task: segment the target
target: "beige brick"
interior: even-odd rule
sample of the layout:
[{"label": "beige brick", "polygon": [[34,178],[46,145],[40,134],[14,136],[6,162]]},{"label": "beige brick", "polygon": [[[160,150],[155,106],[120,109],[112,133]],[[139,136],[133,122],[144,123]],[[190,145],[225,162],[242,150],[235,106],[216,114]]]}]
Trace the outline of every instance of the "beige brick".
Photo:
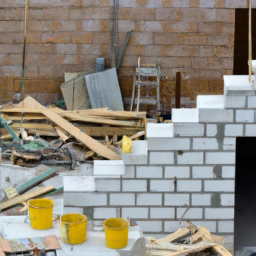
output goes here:
[{"label": "beige brick", "polygon": [[145,50],[144,55],[147,56],[155,56],[157,57],[164,56],[164,46],[156,45],[147,45],[146,47],[145,45]]},{"label": "beige brick", "polygon": [[189,0],[162,0],[162,6],[165,7],[189,7]]},{"label": "beige brick", "polygon": [[233,58],[223,58],[222,61],[223,69],[233,69]]},{"label": "beige brick", "polygon": [[218,9],[216,10],[217,14],[217,21],[222,22],[235,22],[235,10],[233,9]]},{"label": "beige brick", "polygon": [[56,44],[56,52],[59,54],[77,54],[77,45],[75,44]]},{"label": "beige brick", "polygon": [[165,27],[164,30],[166,33],[183,32],[196,32],[197,30],[197,23],[195,22],[168,22]]},{"label": "beige brick", "polygon": [[156,11],[159,9],[149,8],[131,8],[130,11],[130,19],[133,20],[143,21],[150,20],[154,20],[155,18],[155,9]]},{"label": "beige brick", "polygon": [[31,53],[29,54],[36,53],[54,53],[56,52],[55,45],[53,44],[28,44],[27,47],[27,53]]},{"label": "beige brick", "polygon": [[68,8],[61,8],[57,7],[59,8],[44,8],[43,11],[43,18],[47,20],[68,20],[69,18],[69,12]]},{"label": "beige brick", "polygon": [[23,37],[24,33],[20,32],[0,32],[0,42],[1,44],[18,43],[16,44],[20,43],[23,43]]},{"label": "beige brick", "polygon": [[184,37],[184,44],[199,45],[205,45],[207,42],[207,36],[202,34],[185,34]]},{"label": "beige brick", "polygon": [[70,43],[71,41],[70,37],[70,33],[68,32],[54,32],[50,33],[43,33],[42,38],[42,42],[45,43]]},{"label": "beige brick", "polygon": [[102,32],[104,33],[100,32],[94,32],[92,35],[92,41],[93,45],[95,42],[96,44],[99,43],[110,43],[111,41],[110,33]]},{"label": "beige brick", "polygon": [[233,47],[223,46],[217,46],[217,56],[220,57],[233,57],[234,48]]},{"label": "beige brick", "polygon": [[182,14],[181,9],[177,8],[157,8],[159,9],[155,9],[155,19],[158,20],[162,20],[181,21],[182,19]]},{"label": "beige brick", "polygon": [[26,42],[31,43],[41,43],[42,41],[42,32],[30,32],[28,34],[28,38],[27,40],[29,40]]},{"label": "beige brick", "polygon": [[142,45],[128,45],[125,51],[125,55],[130,56],[142,56],[144,53],[144,47],[146,46]]},{"label": "beige brick", "polygon": [[63,20],[65,21],[61,21],[61,29],[59,30],[68,32],[73,31],[77,31],[76,22],[78,21],[68,20]]},{"label": "beige brick", "polygon": [[22,31],[24,27],[24,22],[16,21],[0,21],[0,33],[1,31],[6,32],[13,32]]},{"label": "beige brick", "polygon": [[217,58],[196,58],[192,60],[192,67],[196,69],[204,69],[208,68],[215,69],[222,69],[222,63],[221,59]]},{"label": "beige brick", "polygon": [[169,46],[165,46],[165,56],[198,56],[198,51],[196,46],[178,45],[171,45]]},{"label": "beige brick", "polygon": [[131,68],[132,67],[134,68],[138,66],[138,57],[136,56],[126,56],[126,54],[123,58],[122,62],[121,63],[121,67],[127,67]]},{"label": "beige brick", "polygon": [[214,9],[209,9],[191,8],[185,8],[183,9],[182,10],[183,20],[196,21],[210,21],[208,22],[216,21],[216,10]]},{"label": "beige brick", "polygon": [[[29,12],[29,20],[43,20],[43,10],[41,9],[30,9]],[[25,16],[22,18],[23,21]]]},{"label": "beige brick", "polygon": [[46,66],[40,66],[39,69],[39,77],[44,79],[47,78],[53,78],[54,74],[54,66],[48,65]]},{"label": "beige brick", "polygon": [[182,34],[169,34],[163,33],[161,34],[154,34],[154,44],[161,44],[165,45],[174,44],[184,44],[184,40],[185,36]]},{"label": "beige brick", "polygon": [[135,30],[137,32],[137,31],[141,31],[138,29],[139,27],[138,25],[138,27],[136,30],[134,29],[135,27],[135,22],[132,20],[119,20],[118,25],[118,31],[121,32],[127,32],[131,30]]},{"label": "beige brick", "polygon": [[145,6],[147,8],[159,8],[163,7],[162,3],[161,1],[149,0],[137,0],[137,3],[141,6]]},{"label": "beige brick", "polygon": [[98,7],[99,5],[99,7],[106,6],[112,6],[110,5],[111,1],[112,0],[82,0],[82,6],[86,6],[86,7],[90,6],[94,6]]},{"label": "beige brick", "polygon": [[132,44],[136,44],[134,45],[139,44],[144,45],[153,44],[153,33],[132,33],[129,43]]},{"label": "beige brick", "polygon": [[92,33],[90,32],[73,32],[71,33],[72,39],[72,43],[77,43],[88,44],[92,43]]},{"label": "beige brick", "polygon": [[0,44],[0,53],[22,53],[23,51],[23,44]]},{"label": "beige brick", "polygon": [[81,49],[81,54],[85,54],[100,55],[101,53],[101,45],[99,44],[82,44]]},{"label": "beige brick", "polygon": [[135,31],[136,32],[151,32],[160,33],[164,32],[165,27],[167,23],[168,22],[151,21],[139,21],[141,22],[136,22]]},{"label": "beige brick", "polygon": [[43,21],[30,21],[29,24],[29,30],[32,31],[61,31],[62,26],[61,21],[49,21],[45,20]]},{"label": "beige brick", "polygon": [[246,8],[248,7],[247,2],[246,0],[226,0],[225,7],[228,8]]},{"label": "beige brick", "polygon": [[220,23],[219,26],[220,33],[230,33],[228,34],[232,33],[232,35],[235,31],[235,23]]},{"label": "beige brick", "polygon": [[11,20],[9,21],[16,20],[24,20],[24,8],[15,8],[17,9],[11,8],[13,9],[2,9],[2,11],[0,13],[0,20],[4,21],[5,20]]},{"label": "beige brick", "polygon": [[199,56],[210,57],[211,57],[216,55],[216,47],[214,46],[200,46],[199,49]]},{"label": "beige brick", "polygon": [[218,23],[210,22],[200,22],[198,25],[198,32],[201,33],[217,33],[219,32],[219,28]]},{"label": "beige brick", "polygon": [[87,31],[104,32],[109,32],[110,30],[110,20],[83,20],[83,31]]},{"label": "beige brick", "polygon": [[113,8],[111,7],[100,7],[102,8],[96,7],[90,7],[88,8],[84,8],[83,11],[83,19],[95,20],[102,19],[111,19],[113,15]]},{"label": "beige brick", "polygon": [[78,20],[83,19],[83,9],[81,8],[77,9],[77,8],[75,9],[70,9],[70,19],[73,20]]},{"label": "beige brick", "polygon": [[130,8],[119,8],[119,20],[126,20],[130,19]]},{"label": "beige brick", "polygon": [[207,44],[210,45],[219,45],[217,46],[224,45],[228,45],[229,43],[229,35],[225,34],[218,34],[214,35],[209,35],[207,39]]}]

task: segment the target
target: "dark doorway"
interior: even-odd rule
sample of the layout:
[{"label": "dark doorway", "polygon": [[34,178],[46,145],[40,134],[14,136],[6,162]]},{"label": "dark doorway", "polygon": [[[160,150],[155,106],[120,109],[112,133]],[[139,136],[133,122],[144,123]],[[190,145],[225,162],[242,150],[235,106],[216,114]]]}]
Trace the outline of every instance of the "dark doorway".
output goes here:
[{"label": "dark doorway", "polygon": [[[248,9],[236,9],[235,16],[235,30],[234,53],[234,61],[233,74],[236,75],[249,75],[248,64],[248,25],[249,13]],[[253,9],[252,12],[252,59],[255,60],[256,58],[256,47],[253,46],[256,45],[256,9]]]},{"label": "dark doorway", "polygon": [[235,190],[235,207],[234,248],[235,252],[240,249],[244,247],[256,247],[256,137],[238,137],[236,140],[236,167]]}]

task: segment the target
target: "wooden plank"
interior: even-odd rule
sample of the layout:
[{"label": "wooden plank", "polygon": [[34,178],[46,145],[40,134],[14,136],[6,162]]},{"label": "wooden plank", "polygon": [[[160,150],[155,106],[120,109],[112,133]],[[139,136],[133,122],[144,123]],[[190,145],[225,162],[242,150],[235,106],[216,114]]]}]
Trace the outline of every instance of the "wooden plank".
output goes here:
[{"label": "wooden plank", "polygon": [[[52,125],[48,124],[40,123],[23,123],[22,126],[23,128],[28,129],[32,128],[33,129],[41,129],[52,130],[54,129]],[[13,129],[14,128],[20,128],[20,123],[13,123],[11,125],[10,123],[10,127]]]},{"label": "wooden plank", "polygon": [[179,238],[184,236],[190,233],[190,230],[187,228],[179,228],[177,231],[169,235],[164,238],[160,239],[157,239],[155,242],[157,243],[170,242],[174,241]]},{"label": "wooden plank", "polygon": [[120,155],[119,155],[107,148],[99,142],[95,140],[75,127],[67,121],[65,120],[57,114],[53,112],[31,98],[33,100],[34,100],[36,106],[40,109],[42,113],[59,126],[70,134],[72,135],[83,143],[89,148],[99,155],[111,160],[120,160],[122,159]]},{"label": "wooden plank", "polygon": [[69,139],[70,137],[66,135],[64,130],[59,127],[55,127],[56,131],[58,135],[61,139],[61,140],[65,142],[65,141]]},{"label": "wooden plank", "polygon": [[35,191],[19,196],[2,203],[0,203],[0,210],[2,210],[12,206],[18,204],[22,202],[25,202],[30,199],[47,193],[56,189],[51,185],[44,188],[41,188]]},{"label": "wooden plank", "polygon": [[29,131],[28,129],[28,134],[30,135],[34,135],[38,133],[41,136],[58,137],[59,136],[57,132],[55,131],[57,130],[53,130],[39,129],[30,129]]}]

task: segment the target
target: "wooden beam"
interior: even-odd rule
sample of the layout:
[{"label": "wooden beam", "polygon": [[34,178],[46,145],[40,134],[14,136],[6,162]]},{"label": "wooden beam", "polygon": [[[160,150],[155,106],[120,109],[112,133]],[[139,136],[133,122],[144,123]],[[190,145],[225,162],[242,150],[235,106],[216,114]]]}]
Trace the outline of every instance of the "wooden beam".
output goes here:
[{"label": "wooden beam", "polygon": [[42,113],[59,126],[77,139],[79,140],[89,148],[99,155],[111,160],[122,160],[121,156],[109,149],[96,140],[95,140],[77,128],[61,117],[57,114],[43,106],[41,104],[34,100],[35,104],[35,105]]},{"label": "wooden beam", "polygon": [[176,108],[180,108],[180,98],[181,82],[181,74],[182,73],[178,72],[176,74],[176,98],[175,100]]},{"label": "wooden beam", "polygon": [[14,205],[18,204],[22,202],[26,202],[28,200],[32,198],[36,198],[36,197],[47,193],[56,189],[51,185],[46,187],[38,189],[38,190],[24,194],[25,195],[18,196],[5,202],[1,203],[0,204],[0,210],[2,210],[10,207]]}]

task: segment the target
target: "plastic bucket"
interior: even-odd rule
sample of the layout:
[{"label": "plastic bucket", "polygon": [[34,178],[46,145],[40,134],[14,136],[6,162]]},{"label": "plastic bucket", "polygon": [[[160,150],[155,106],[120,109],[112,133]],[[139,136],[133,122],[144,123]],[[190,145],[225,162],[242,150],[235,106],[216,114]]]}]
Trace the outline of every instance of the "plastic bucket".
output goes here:
[{"label": "plastic bucket", "polygon": [[85,242],[86,238],[87,221],[87,217],[85,215],[73,213],[69,213],[71,214],[66,214],[61,217],[61,238],[62,242],[69,244],[79,244]]},{"label": "plastic bucket", "polygon": [[53,207],[54,203],[52,200],[48,199],[33,199],[28,201],[31,224],[32,228],[37,229],[43,230],[44,229],[48,229],[52,227]]},{"label": "plastic bucket", "polygon": [[128,242],[129,222],[127,220],[120,218],[111,218],[104,221],[103,225],[105,229],[106,244],[108,248],[115,249],[120,249],[126,247],[128,243]]}]

